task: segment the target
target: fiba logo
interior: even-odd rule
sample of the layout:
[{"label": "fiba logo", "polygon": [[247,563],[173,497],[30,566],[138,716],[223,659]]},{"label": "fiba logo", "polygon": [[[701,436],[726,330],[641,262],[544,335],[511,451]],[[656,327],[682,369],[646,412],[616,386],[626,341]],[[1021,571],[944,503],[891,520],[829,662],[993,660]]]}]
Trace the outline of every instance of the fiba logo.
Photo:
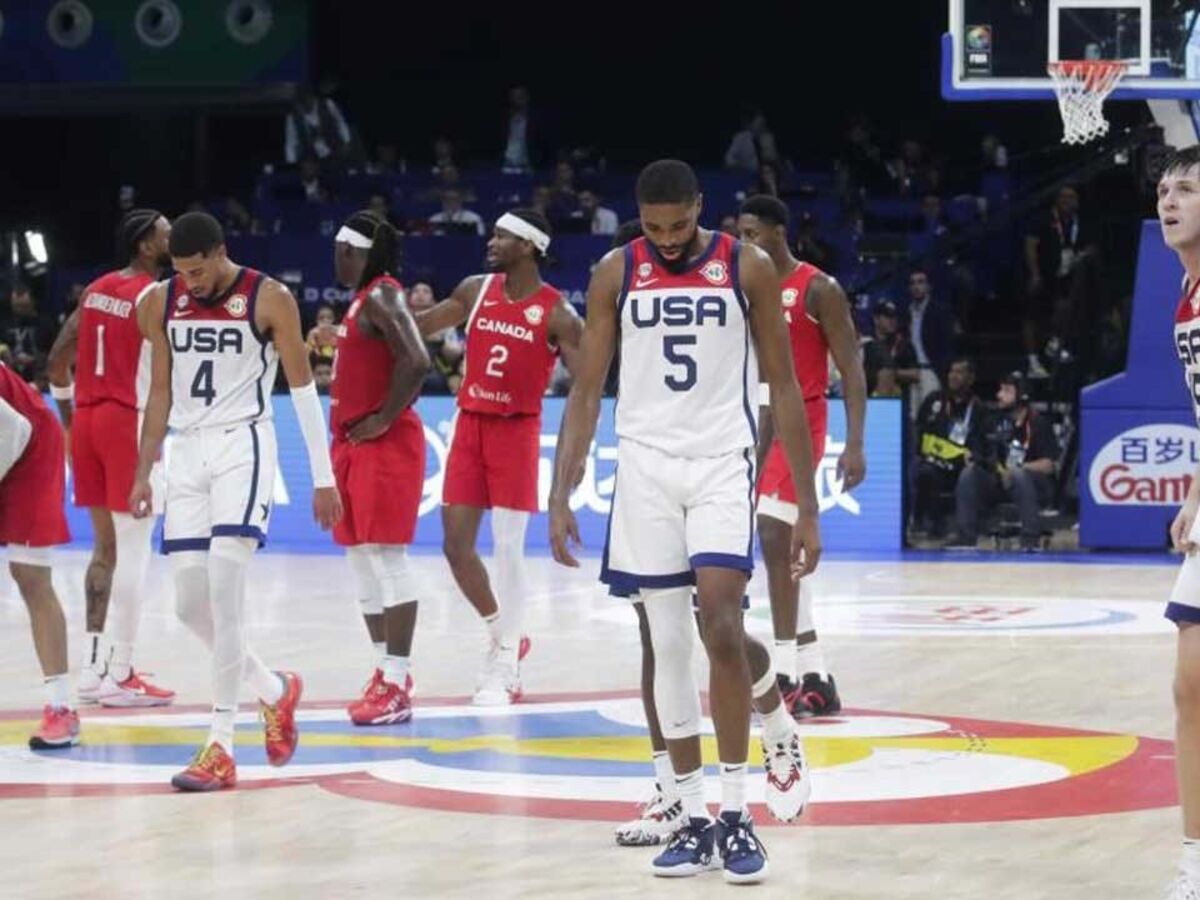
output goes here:
[{"label": "fiba logo", "polygon": [[652,274],[653,268],[650,262],[644,262],[639,265],[637,272],[638,279],[646,279]]},{"label": "fiba logo", "polygon": [[966,33],[966,44],[969,51],[976,52],[986,52],[990,50],[991,40],[991,31],[989,27],[985,26],[972,26]]},{"label": "fiba logo", "polygon": [[524,316],[526,320],[531,326],[535,326],[539,325],[543,318],[544,312],[543,307],[536,306],[530,306],[524,310]]},{"label": "fiba logo", "polygon": [[226,302],[225,307],[228,312],[231,316],[240,318],[246,314],[247,308],[247,298],[241,294],[236,294]]}]

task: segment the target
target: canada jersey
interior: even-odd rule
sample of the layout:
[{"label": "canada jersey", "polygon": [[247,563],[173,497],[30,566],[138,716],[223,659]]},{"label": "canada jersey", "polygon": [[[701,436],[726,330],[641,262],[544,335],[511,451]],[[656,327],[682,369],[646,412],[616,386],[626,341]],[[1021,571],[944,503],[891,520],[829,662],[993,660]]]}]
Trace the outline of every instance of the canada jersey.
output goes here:
[{"label": "canada jersey", "polygon": [[177,276],[168,281],[164,318],[172,353],[172,402],[169,425],[180,430],[240,424],[271,419],[270,393],[273,387],[278,359],[274,345],[254,324],[257,298],[264,276],[255,270],[241,267],[231,287],[209,305],[190,297],[183,279]]},{"label": "canada jersey", "polygon": [[782,304],[789,331],[795,372],[803,398],[809,402],[824,399],[829,387],[829,371],[828,364],[829,344],[826,336],[818,321],[809,314],[806,302],[807,293],[813,278],[825,274],[820,269],[802,261],[796,269],[782,280]]},{"label": "canada jersey", "polygon": [[704,254],[681,273],[670,272],[650,243],[641,237],[625,245],[624,284],[618,301],[620,330],[620,373],[616,420],[617,435],[679,457],[714,457],[756,445],[757,411],[750,398],[757,395],[758,368],[749,325],[749,305],[739,285],[739,242],[724,233],[714,233]]},{"label": "canada jersey", "polygon": [[331,429],[335,435],[344,436],[349,427],[361,419],[381,409],[389,392],[396,357],[386,342],[363,334],[358,323],[362,306],[369,294],[383,283],[389,284],[403,295],[403,286],[391,276],[384,275],[375,279],[356,293],[339,327],[331,389]]},{"label": "canada jersey", "polygon": [[1174,335],[1176,350],[1183,367],[1186,387],[1192,402],[1194,415],[1200,425],[1200,295],[1197,291],[1197,287],[1193,286],[1185,292],[1178,305],[1175,318]]},{"label": "canada jersey", "polygon": [[460,409],[491,415],[541,415],[543,398],[556,361],[557,351],[550,343],[549,322],[555,307],[562,302],[562,295],[547,283],[527,299],[516,301],[509,298],[505,290],[505,274],[493,274],[485,277],[466,327],[466,350],[464,374],[457,396]]},{"label": "canada jersey", "polygon": [[102,276],[88,285],[81,296],[77,346],[75,402],[81,408],[111,401],[135,410],[144,408],[149,388],[150,364],[149,344],[141,334],[137,318],[137,303],[155,280],[148,273],[119,270]]}]

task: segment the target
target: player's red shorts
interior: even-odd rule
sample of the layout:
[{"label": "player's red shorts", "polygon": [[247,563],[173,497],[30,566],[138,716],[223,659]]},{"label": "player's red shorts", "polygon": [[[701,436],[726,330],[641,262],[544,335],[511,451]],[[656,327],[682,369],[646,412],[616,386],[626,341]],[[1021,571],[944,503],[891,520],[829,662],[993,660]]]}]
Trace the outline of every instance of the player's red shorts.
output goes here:
[{"label": "player's red shorts", "polygon": [[344,510],[343,516],[333,528],[335,543],[345,546],[376,544],[408,545],[413,542],[424,487],[426,448],[422,421],[411,407],[396,419],[387,433],[374,440],[355,445],[341,437],[334,437],[331,454],[334,473]]},{"label": "player's red shorts", "polygon": [[135,477],[138,455],[138,412],[122,404],[111,402],[78,408],[72,422],[71,440],[72,460],[74,474],[74,502],[77,507],[98,507],[121,513],[129,513],[128,500]]},{"label": "player's red shorts", "polygon": [[445,471],[443,501],[444,505],[464,505],[488,509],[495,507],[533,512],[538,511],[538,473],[541,426],[540,414],[508,417],[480,414],[461,409],[457,416]]},{"label": "player's red shorts", "polygon": [[[795,487],[781,442],[776,437],[767,453],[759,479],[758,490],[760,497],[774,497],[783,502],[795,505],[798,501]],[[812,440],[813,465],[817,465],[823,457],[826,439],[828,412],[828,402],[823,398],[805,402],[805,407]]]},{"label": "player's red shorts", "polygon": [[65,491],[65,442],[62,429],[53,413],[46,409],[31,420],[32,432],[24,453],[0,481],[0,544],[24,545],[30,547],[48,547],[68,543],[70,537],[64,509]]}]

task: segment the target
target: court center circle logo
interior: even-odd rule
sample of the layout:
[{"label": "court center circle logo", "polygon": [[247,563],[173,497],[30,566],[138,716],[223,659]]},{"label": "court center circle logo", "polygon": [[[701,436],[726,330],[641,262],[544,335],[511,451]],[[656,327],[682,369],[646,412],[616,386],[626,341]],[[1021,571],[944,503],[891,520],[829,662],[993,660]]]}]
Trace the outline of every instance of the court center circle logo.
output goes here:
[{"label": "court center circle logo", "polygon": [[[248,711],[238,723],[239,790],[314,785],[347,798],[450,811],[612,821],[626,820],[654,777],[639,699],[631,692],[539,696],[509,709],[476,709],[462,700],[421,699],[410,724],[372,729],[354,728],[339,703],[307,705],[300,712],[301,743],[290,766],[280,769],[266,765],[260,728]],[[1075,729],[892,712],[854,711],[800,725],[813,775],[813,798],[802,822],[808,825],[906,824],[999,821],[1087,815],[1171,806],[1175,803],[1172,748],[1168,741]],[[208,731],[207,709],[84,712],[84,744],[66,751],[31,752],[25,742],[36,717],[33,712],[0,714],[0,798],[170,793],[169,777],[187,762]],[[752,740],[750,802],[763,822],[761,760]],[[703,738],[706,763],[715,763],[715,742],[709,726]]]}]

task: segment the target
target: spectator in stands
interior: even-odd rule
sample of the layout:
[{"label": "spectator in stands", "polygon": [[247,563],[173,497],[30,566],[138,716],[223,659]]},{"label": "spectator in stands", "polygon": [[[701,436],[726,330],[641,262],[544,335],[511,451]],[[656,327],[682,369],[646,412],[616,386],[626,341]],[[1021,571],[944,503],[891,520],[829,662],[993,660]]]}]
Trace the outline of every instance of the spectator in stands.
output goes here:
[{"label": "spectator in stands", "polygon": [[322,180],[320,165],[315,157],[309,156],[303,159],[300,164],[300,183],[305,202],[316,203],[325,203],[331,199],[331,193]]},{"label": "spectator in stands", "polygon": [[719,225],[719,230],[725,233],[737,236],[739,233],[737,225],[737,216],[733,214],[726,214],[721,217]]},{"label": "spectator in stands", "polygon": [[1027,282],[1025,295],[1027,303],[1022,329],[1027,359],[1027,375],[1031,378],[1050,377],[1038,354],[1048,337],[1063,339],[1073,332],[1072,313],[1088,307],[1089,293],[1097,295],[1095,253],[1091,229],[1081,220],[1079,194],[1075,187],[1065,184],[1059,190],[1051,209],[1036,221],[1025,237],[1024,253]]},{"label": "spectator in stands", "polygon": [[406,167],[404,161],[400,159],[397,145],[390,142],[377,144],[375,158],[366,167],[367,173],[373,175],[391,175],[403,173]]},{"label": "spectator in stands", "polygon": [[911,346],[899,327],[899,315],[895,303],[889,299],[883,298],[876,302],[873,311],[874,334],[863,343],[863,354],[868,393],[872,396],[887,397],[899,397],[902,389],[915,382],[919,376],[916,358]]},{"label": "spectator in stands", "polygon": [[[440,394],[456,394],[461,383],[464,358],[464,340],[456,328],[448,328],[441,332],[426,338],[425,342],[432,366],[424,382],[423,391]],[[431,284],[425,281],[416,281],[408,292],[409,307],[415,314],[433,307],[438,300]]]},{"label": "spectator in stands", "polygon": [[781,180],[777,164],[770,162],[764,162],[759,167],[756,176],[755,184],[751,192],[755,194],[779,197],[781,193]]},{"label": "spectator in stands", "polygon": [[531,197],[530,208],[549,220],[550,217],[550,206],[552,195],[551,188],[547,185],[539,185],[534,188]]},{"label": "spectator in stands", "polygon": [[33,382],[44,367],[46,357],[53,339],[54,329],[50,320],[40,314],[28,285],[18,283],[12,287],[10,302],[10,314],[0,325],[0,341],[8,347],[12,361],[12,367],[27,381]]},{"label": "spectator in stands", "polygon": [[372,213],[381,220],[387,222],[395,227],[395,222],[392,217],[388,197],[381,193],[374,193],[369,197],[367,207]]},{"label": "spectator in stands", "polygon": [[314,327],[309,332],[307,338],[307,346],[312,357],[331,360],[335,355],[337,339],[336,318],[336,312],[330,304],[321,304],[317,309]]},{"label": "spectator in stands", "polygon": [[432,170],[433,175],[440,175],[443,169],[449,166],[457,168],[453,145],[447,137],[439,136],[433,143],[434,162]]},{"label": "spectator in stands", "polygon": [[835,249],[819,236],[818,221],[812,213],[804,212],[799,216],[796,246],[796,257],[817,267],[830,274],[835,274],[839,268]]},{"label": "spectator in stands", "polygon": [[311,358],[310,363],[316,388],[319,395],[329,395],[332,381],[333,369],[332,359],[321,356]]},{"label": "spectator in stands", "polygon": [[441,211],[429,217],[429,223],[433,226],[434,234],[472,234],[482,237],[486,231],[482,217],[478,213],[465,208],[462,192],[457,189],[444,189],[442,193],[442,204]]},{"label": "spectator in stands", "polygon": [[424,202],[440,199],[444,191],[450,189],[459,191],[464,203],[474,203],[478,199],[474,189],[463,182],[460,169],[453,162],[442,166],[437,174],[437,184],[418,195],[418,199]]},{"label": "spectator in stands", "polygon": [[1008,159],[1008,153],[1007,149],[994,134],[986,134],[981,141],[981,161],[983,172],[1007,169]]},{"label": "spectator in stands", "polygon": [[329,96],[320,97],[308,86],[299,91],[295,104],[287,116],[285,127],[285,160],[292,165],[309,156],[323,162],[343,161],[349,153],[351,138],[350,130],[335,101]]},{"label": "spectator in stands", "polygon": [[982,456],[966,464],[956,486],[956,534],[947,548],[970,549],[976,546],[982,520],[999,502],[1008,498],[1016,505],[1020,521],[1021,548],[1027,551],[1038,550],[1041,531],[1040,511],[1050,506],[1054,498],[1054,477],[1059,448],[1050,420],[1031,408],[1023,374],[1015,371],[1001,380],[997,395],[998,408],[989,419]]},{"label": "spectator in stands", "polygon": [[941,197],[935,193],[928,192],[922,195],[918,226],[918,230],[922,232],[932,234],[939,237],[947,233],[948,227]]},{"label": "spectator in stands", "polygon": [[891,183],[881,151],[872,138],[870,123],[865,116],[857,115],[851,119],[846,135],[846,144],[840,155],[840,162],[847,182],[845,188],[847,197],[852,196],[863,190],[874,192],[886,191]]},{"label": "spectator in stands", "polygon": [[501,169],[506,173],[512,174],[528,172],[533,169],[532,150],[532,133],[530,109],[531,104],[529,91],[524,87],[518,86],[510,89],[509,106],[506,122],[506,140]]},{"label": "spectator in stands", "polygon": [[780,160],[773,133],[769,129],[764,115],[761,110],[751,110],[744,120],[742,129],[735,133],[725,155],[725,167],[750,173],[757,172],[765,162],[778,167]]},{"label": "spectator in stands", "polygon": [[227,196],[223,202],[223,212],[221,218],[226,234],[233,235],[243,235],[262,234],[263,231],[260,224],[252,215],[247,207],[237,198],[233,196]]},{"label": "spectator in stands", "polygon": [[908,333],[919,369],[919,375],[910,397],[913,411],[917,410],[928,395],[940,388],[939,376],[946,371],[953,349],[954,319],[951,311],[932,297],[929,273],[918,266],[910,272],[908,282]]},{"label": "spectator in stands", "polygon": [[925,401],[916,417],[917,453],[914,479],[915,497],[913,512],[914,531],[940,536],[944,533],[944,521],[954,510],[953,496],[960,476],[968,462],[985,456],[985,429],[988,412],[974,393],[975,367],[970,359],[963,357],[951,362],[947,375],[946,390],[932,393]]},{"label": "spectator in stands", "polygon": [[64,297],[63,304],[56,317],[56,332],[62,326],[72,313],[78,306],[82,298],[86,285],[81,282],[73,282],[68,288]]},{"label": "spectator in stands", "polygon": [[125,184],[119,187],[118,192],[118,211],[123,215],[136,207],[136,190],[133,185]]},{"label": "spectator in stands", "polygon": [[571,215],[571,219],[582,221],[585,226],[579,230],[595,235],[611,235],[616,232],[619,222],[616,213],[612,210],[600,205],[600,199],[595,191],[585,188],[578,193],[578,207]]}]

